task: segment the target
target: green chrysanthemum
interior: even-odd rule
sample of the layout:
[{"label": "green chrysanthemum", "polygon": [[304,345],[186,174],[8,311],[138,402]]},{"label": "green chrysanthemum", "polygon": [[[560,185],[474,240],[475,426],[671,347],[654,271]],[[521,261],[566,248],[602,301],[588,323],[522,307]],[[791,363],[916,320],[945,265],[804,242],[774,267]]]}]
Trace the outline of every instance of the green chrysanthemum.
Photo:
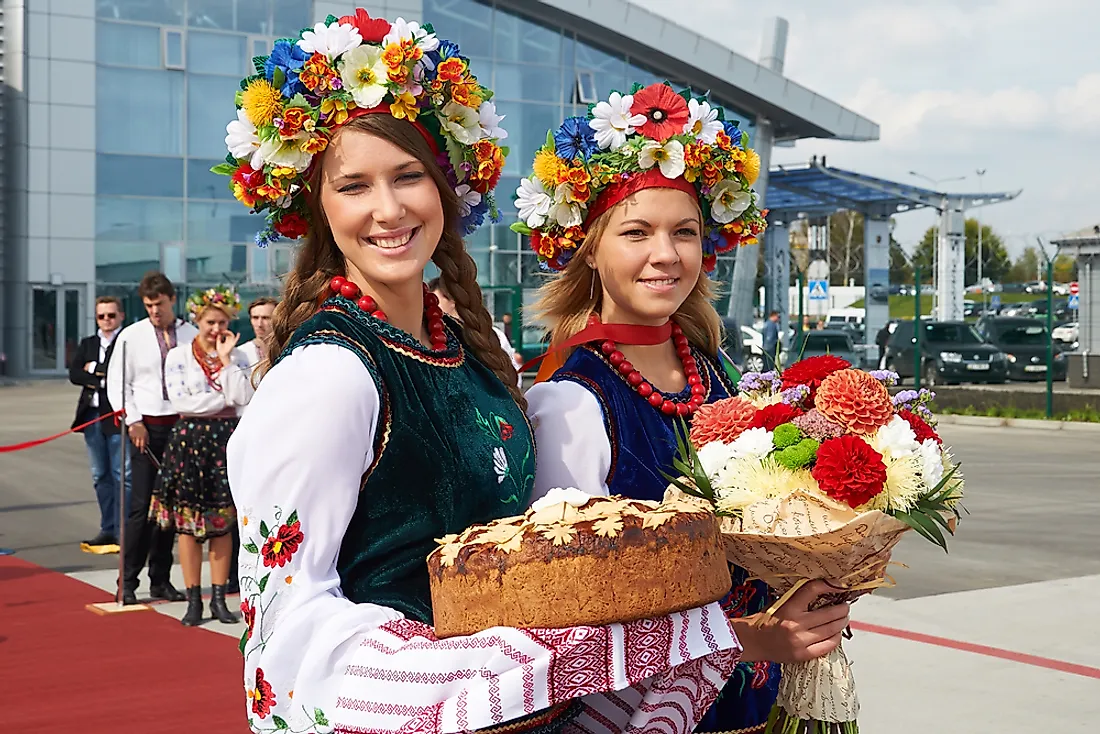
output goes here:
[{"label": "green chrysanthemum", "polygon": [[773,442],[777,449],[784,449],[796,445],[801,441],[803,436],[799,428],[792,423],[785,423],[777,426],[773,434]]},{"label": "green chrysanthemum", "polygon": [[[788,446],[778,451],[773,455],[777,463],[792,470],[804,468],[814,461],[820,442],[810,438],[805,438],[792,445]],[[780,426],[776,431],[776,435],[785,426]]]}]

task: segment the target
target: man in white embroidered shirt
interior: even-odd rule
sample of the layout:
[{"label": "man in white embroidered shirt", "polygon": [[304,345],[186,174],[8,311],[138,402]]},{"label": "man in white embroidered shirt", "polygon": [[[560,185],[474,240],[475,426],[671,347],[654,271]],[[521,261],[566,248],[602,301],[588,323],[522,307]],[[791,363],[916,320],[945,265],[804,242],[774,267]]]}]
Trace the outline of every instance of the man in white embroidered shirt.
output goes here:
[{"label": "man in white embroidered shirt", "polygon": [[[174,311],[176,295],[173,285],[163,273],[151,272],[142,279],[138,291],[149,317],[124,329],[116,339],[107,374],[108,397],[112,406],[125,409],[125,423],[134,452],[130,504],[123,542],[124,572],[121,581],[124,605],[137,603],[136,592],[141,571],[148,559],[151,598],[180,601],[186,597],[170,583],[174,534],[159,529],[156,523],[148,519],[150,501],[163,451],[178,418],[168,398],[164,378],[164,364],[168,351],[177,345],[189,343],[198,332],[193,326],[176,318]],[[125,360],[125,384],[123,380],[123,360]]]}]

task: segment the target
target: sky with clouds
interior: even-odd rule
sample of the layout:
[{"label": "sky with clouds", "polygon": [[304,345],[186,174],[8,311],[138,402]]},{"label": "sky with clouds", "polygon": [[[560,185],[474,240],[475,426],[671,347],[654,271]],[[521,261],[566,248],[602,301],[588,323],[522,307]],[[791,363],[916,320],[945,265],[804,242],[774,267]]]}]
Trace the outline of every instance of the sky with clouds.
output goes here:
[{"label": "sky with clouds", "polygon": [[[938,180],[967,175],[966,181],[943,184],[950,191],[1024,190],[1018,199],[976,211],[1001,235],[1014,255],[1039,235],[1046,238],[1100,223],[1100,52],[1097,45],[1100,3],[1094,0],[759,0],[630,0],[658,14],[683,16],[685,5],[692,7],[690,27],[753,59],[758,58],[767,18],[778,15],[790,21],[785,73],[789,78],[879,123],[881,140],[869,143],[810,140],[774,150],[773,164],[805,162],[813,155],[827,155],[830,165],[915,184],[928,183],[908,174],[911,169]],[[934,213],[917,212],[898,215],[895,236],[909,250],[933,221]],[[987,170],[980,182],[975,170]]]}]

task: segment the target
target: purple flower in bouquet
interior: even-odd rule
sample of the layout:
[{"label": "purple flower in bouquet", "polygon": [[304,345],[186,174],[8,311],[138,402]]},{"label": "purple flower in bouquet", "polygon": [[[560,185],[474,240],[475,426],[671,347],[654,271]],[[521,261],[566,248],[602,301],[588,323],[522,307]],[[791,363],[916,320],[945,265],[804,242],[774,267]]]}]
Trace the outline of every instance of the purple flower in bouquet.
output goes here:
[{"label": "purple flower in bouquet", "polygon": [[814,408],[804,414],[796,417],[792,421],[806,436],[820,442],[833,438],[837,438],[845,434],[844,427],[831,421]]},{"label": "purple flower in bouquet", "polygon": [[798,385],[781,391],[781,402],[788,405],[795,406],[801,406],[805,400],[809,397],[810,393],[809,387],[805,385]]},{"label": "purple flower in bouquet", "polygon": [[893,386],[898,384],[899,376],[897,372],[890,370],[873,370],[868,373],[877,380],[888,386]]},{"label": "purple flower in bouquet", "polygon": [[751,392],[770,393],[777,392],[781,387],[781,380],[777,371],[772,370],[765,372],[744,372],[741,377],[738,387],[741,392]]}]

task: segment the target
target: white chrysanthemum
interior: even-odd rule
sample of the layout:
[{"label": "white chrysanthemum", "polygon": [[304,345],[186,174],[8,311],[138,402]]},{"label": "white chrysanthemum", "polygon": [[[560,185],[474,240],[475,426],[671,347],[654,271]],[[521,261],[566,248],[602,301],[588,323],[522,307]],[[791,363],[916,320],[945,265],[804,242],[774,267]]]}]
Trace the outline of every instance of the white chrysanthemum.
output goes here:
[{"label": "white chrysanthemum", "polygon": [[566,183],[558,186],[555,191],[554,201],[549,212],[549,217],[555,220],[561,227],[566,228],[580,226],[584,219],[582,206],[575,199],[572,187]]},{"label": "white chrysanthemum", "polygon": [[377,106],[387,93],[388,69],[382,58],[382,52],[380,48],[370,45],[364,45],[350,51],[341,58],[338,66],[344,87],[352,96],[356,104],[361,108],[369,109]]},{"label": "white chrysanthemum", "polygon": [[436,50],[440,43],[434,33],[428,33],[417,21],[406,21],[402,18],[397,18],[391,25],[390,31],[382,40],[383,48],[392,44],[399,44],[405,40],[415,40],[417,45],[426,53]]},{"label": "white chrysanthemum", "polygon": [[867,509],[879,509],[884,510],[890,507],[903,510],[911,508],[920,497],[927,493],[929,487],[924,480],[921,457],[916,454],[910,454],[899,457],[885,457],[886,477],[884,489],[867,504]]},{"label": "white chrysanthemum", "polygon": [[697,454],[700,464],[708,477],[714,480],[726,463],[734,457],[729,445],[719,441],[712,441],[697,450]]},{"label": "white chrysanthemum", "polygon": [[545,223],[554,202],[540,181],[536,178],[522,178],[517,193],[516,203],[519,218],[533,229],[540,227]]},{"label": "white chrysanthemum", "polygon": [[471,145],[479,140],[481,135],[480,117],[478,111],[452,101],[443,107],[438,116],[445,130],[458,142],[465,145]]},{"label": "white chrysanthemum", "polygon": [[362,38],[357,28],[349,23],[334,23],[330,25],[320,22],[311,30],[303,32],[302,37],[297,43],[298,47],[307,53],[319,53],[327,57],[330,62],[342,54],[358,47],[362,44]]},{"label": "white chrysanthemum", "polygon": [[916,439],[916,435],[907,421],[895,414],[888,423],[877,430],[870,444],[877,451],[885,456],[901,457],[913,455],[920,447]]},{"label": "white chrysanthemum", "polygon": [[740,182],[733,179],[723,179],[712,192],[712,216],[714,220],[722,224],[732,222],[744,212],[751,204],[752,200],[749,192],[742,191]]},{"label": "white chrysanthemum", "polygon": [[276,166],[292,168],[300,172],[305,170],[309,165],[312,159],[312,154],[302,151],[300,147],[303,138],[297,137],[286,140],[276,138],[272,140],[263,141],[258,153],[265,162]]},{"label": "white chrysanthemum", "polygon": [[655,164],[659,166],[661,172],[666,178],[675,179],[683,175],[685,168],[683,144],[678,141],[669,139],[663,143],[653,140],[647,140],[640,149],[638,158],[639,166],[643,169],[651,169]]},{"label": "white chrysanthemum", "polygon": [[755,498],[751,500],[786,497],[798,489],[818,490],[817,483],[806,469],[792,470],[779,464],[774,459],[768,458],[763,460],[753,459],[736,459],[728,463],[720,474],[716,490],[718,497],[734,503],[744,503],[747,498]]},{"label": "white chrysanthemum", "polygon": [[505,140],[508,136],[507,131],[498,125],[506,116],[496,114],[495,104],[490,101],[485,101],[480,105],[479,112],[479,122],[482,138],[488,139]]},{"label": "white chrysanthemum", "polygon": [[762,427],[754,427],[744,431],[729,445],[732,457],[739,459],[762,459],[774,450],[773,433]]},{"label": "white chrysanthemum", "polygon": [[464,218],[469,215],[473,207],[477,206],[482,201],[482,195],[478,192],[474,190],[467,184],[460,184],[454,189],[459,199],[460,211],[460,216]]},{"label": "white chrysanthemum", "polygon": [[627,137],[635,132],[636,127],[645,123],[646,116],[630,114],[634,95],[623,95],[613,91],[607,101],[602,101],[595,105],[592,111],[593,118],[588,122],[595,134],[595,140],[601,149],[617,150],[625,144]]},{"label": "white chrysanthemum", "polygon": [[921,463],[923,476],[930,490],[939,484],[945,473],[944,453],[935,439],[927,438],[919,445],[918,452]]},{"label": "white chrysanthemum", "polygon": [[714,144],[718,133],[724,130],[722,122],[718,120],[718,111],[710,106],[708,102],[692,99],[688,101],[689,119],[683,129],[683,134],[694,136],[696,139],[709,145]]},{"label": "white chrysanthemum", "polygon": [[247,159],[254,170],[260,170],[264,164],[264,159],[260,154],[261,142],[257,134],[257,130],[244,110],[240,108],[237,112],[237,119],[227,124],[226,131],[225,143],[229,152],[237,159]]}]

